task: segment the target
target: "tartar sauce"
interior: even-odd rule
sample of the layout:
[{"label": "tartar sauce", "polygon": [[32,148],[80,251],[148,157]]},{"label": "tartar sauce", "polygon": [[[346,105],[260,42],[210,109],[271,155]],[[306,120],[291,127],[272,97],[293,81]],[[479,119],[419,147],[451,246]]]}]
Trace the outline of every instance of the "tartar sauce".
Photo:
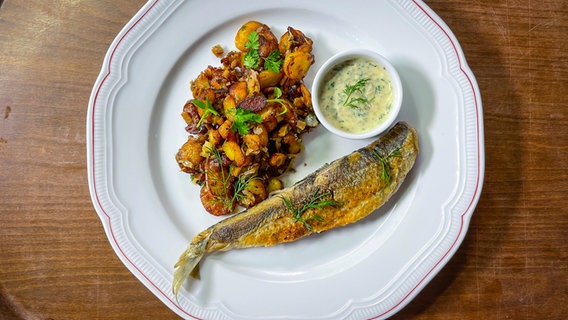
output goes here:
[{"label": "tartar sauce", "polygon": [[392,81],[384,66],[368,58],[358,57],[346,61],[334,67],[325,77],[319,93],[319,101],[323,115],[333,126],[344,131],[352,133],[363,133],[371,130],[385,121],[391,109],[394,98],[394,90]]}]

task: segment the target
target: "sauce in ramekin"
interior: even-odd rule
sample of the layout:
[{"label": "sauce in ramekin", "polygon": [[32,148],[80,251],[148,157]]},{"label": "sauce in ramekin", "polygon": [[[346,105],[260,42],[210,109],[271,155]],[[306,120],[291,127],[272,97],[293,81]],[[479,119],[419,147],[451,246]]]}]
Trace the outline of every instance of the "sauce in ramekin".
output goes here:
[{"label": "sauce in ramekin", "polygon": [[327,121],[340,130],[352,133],[363,133],[374,129],[386,120],[392,108],[394,97],[394,90],[392,80],[385,67],[370,58],[361,56],[347,60],[333,67],[325,77],[319,92],[319,103],[323,114]]}]

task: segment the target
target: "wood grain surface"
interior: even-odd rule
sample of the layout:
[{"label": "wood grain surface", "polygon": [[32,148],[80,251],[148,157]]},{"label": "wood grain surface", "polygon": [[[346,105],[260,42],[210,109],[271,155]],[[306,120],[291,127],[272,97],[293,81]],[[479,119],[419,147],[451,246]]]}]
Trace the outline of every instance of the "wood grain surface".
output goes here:
[{"label": "wood grain surface", "polygon": [[[131,274],[114,253],[91,202],[87,183],[85,129],[88,99],[105,54],[115,36],[146,1],[140,0],[121,1],[101,0],[8,0],[0,2],[0,319],[174,319],[178,318]],[[449,26],[459,40],[480,87],[484,109],[486,161],[485,183],[466,238],[454,257],[414,300],[393,318],[398,319],[567,319],[568,312],[568,2],[561,0],[438,0],[426,2]]]}]

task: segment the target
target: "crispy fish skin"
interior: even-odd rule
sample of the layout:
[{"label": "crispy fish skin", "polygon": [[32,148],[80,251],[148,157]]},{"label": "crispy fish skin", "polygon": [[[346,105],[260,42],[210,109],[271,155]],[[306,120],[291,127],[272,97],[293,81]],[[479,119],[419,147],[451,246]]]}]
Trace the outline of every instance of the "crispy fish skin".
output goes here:
[{"label": "crispy fish skin", "polygon": [[[176,297],[182,284],[196,268],[200,260],[206,253],[229,250],[235,248],[270,246],[281,243],[294,241],[313,233],[318,233],[355,222],[367,216],[385,203],[398,189],[413,166],[419,150],[416,130],[406,122],[399,122],[383,136],[369,145],[350,154],[325,165],[292,186],[269,198],[249,209],[217,223],[195,236],[188,248],[180,257],[176,264],[172,289]],[[332,199],[341,205],[306,210],[302,216],[305,220],[318,215],[321,219],[309,220],[309,229],[301,222],[297,221],[281,197],[288,199],[296,207],[307,203],[315,193],[329,193]]]}]

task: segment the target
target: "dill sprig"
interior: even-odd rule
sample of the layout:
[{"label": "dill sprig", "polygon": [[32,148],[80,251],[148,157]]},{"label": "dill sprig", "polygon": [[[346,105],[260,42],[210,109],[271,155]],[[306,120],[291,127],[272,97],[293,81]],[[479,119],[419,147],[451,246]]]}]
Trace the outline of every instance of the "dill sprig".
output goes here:
[{"label": "dill sprig", "polygon": [[[225,171],[222,167],[222,156],[220,151],[214,146],[207,148],[209,152],[216,160],[219,164],[220,168],[220,176],[213,174],[208,174],[213,180],[221,185],[221,190],[215,188],[215,195],[220,203],[227,208],[231,209],[236,202],[244,198],[244,191],[251,180],[259,179],[256,174],[244,175],[239,175],[237,179],[232,186],[231,185],[231,173]],[[233,188],[232,196],[230,193],[231,187]]]},{"label": "dill sprig", "polygon": [[381,156],[376,150],[372,150],[372,152],[378,159],[381,166],[381,179],[388,185],[390,185],[391,181],[391,168],[389,163],[389,159],[393,157],[399,157],[400,155],[400,147],[398,147],[385,156]]},{"label": "dill sprig", "polygon": [[243,191],[245,190],[248,185],[250,181],[254,180],[259,179],[256,174],[251,174],[253,175],[240,175],[234,185],[234,193],[231,201],[234,203],[236,201],[243,199],[245,196]]},{"label": "dill sprig", "polygon": [[351,85],[347,84],[343,92],[347,96],[342,106],[348,106],[352,108],[359,108],[359,105],[363,105],[369,103],[370,101],[369,99],[363,96],[359,97],[352,97],[353,94],[357,92],[364,95],[363,88],[367,83],[371,79],[367,78],[359,79],[355,84]]},{"label": "dill sprig", "polygon": [[221,190],[215,188],[215,195],[222,204],[229,209],[232,208],[232,198],[229,198],[230,182],[230,173],[226,173],[223,167],[223,161],[221,153],[215,146],[212,146],[207,148],[210,154],[215,158],[219,165],[220,171],[220,177],[210,172],[207,173],[207,176],[214,180],[216,182],[221,184]]},{"label": "dill sprig", "polygon": [[340,206],[340,203],[332,199],[327,198],[331,196],[331,192],[319,193],[319,189],[315,189],[313,193],[308,202],[301,206],[295,207],[291,200],[283,196],[279,196],[283,201],[286,206],[293,214],[295,222],[300,222],[311,232],[311,227],[308,221],[312,220],[321,221],[325,220],[320,216],[314,215],[308,218],[304,218],[303,215],[307,210],[312,209],[317,209],[329,206]]}]

